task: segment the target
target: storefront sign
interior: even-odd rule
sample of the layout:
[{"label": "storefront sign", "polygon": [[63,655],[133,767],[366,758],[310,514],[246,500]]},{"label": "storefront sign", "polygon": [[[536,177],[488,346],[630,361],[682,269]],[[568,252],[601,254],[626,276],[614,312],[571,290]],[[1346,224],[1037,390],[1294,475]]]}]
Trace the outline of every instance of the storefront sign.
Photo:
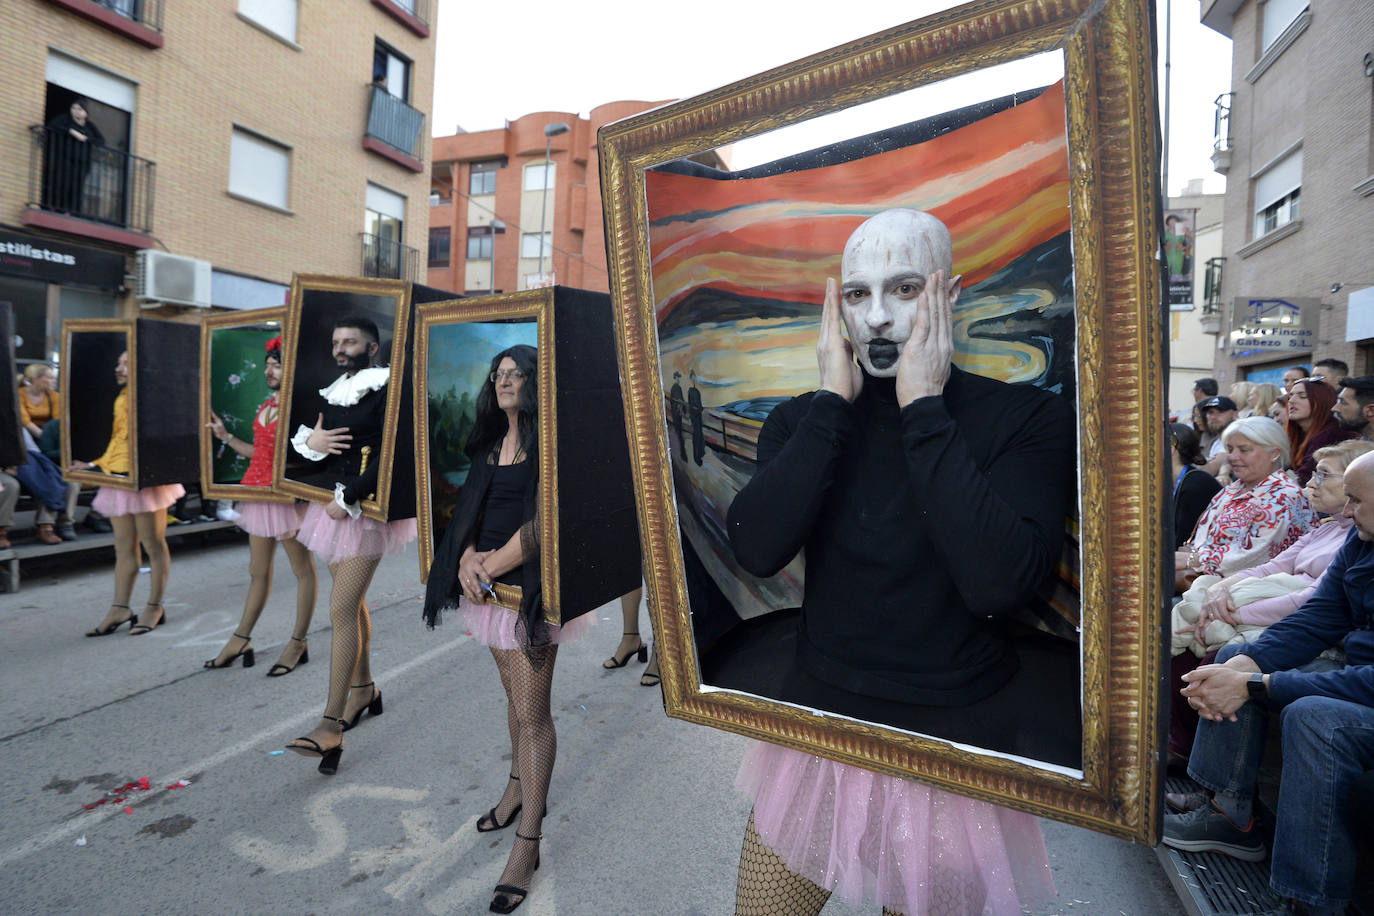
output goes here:
[{"label": "storefront sign", "polygon": [[1271,361],[1311,353],[1315,348],[1320,310],[1320,300],[1315,298],[1257,298],[1237,297],[1233,303],[1231,330],[1228,341],[1229,355],[1240,364]]},{"label": "storefront sign", "polygon": [[45,281],[61,285],[83,286],[111,290],[121,289],[126,271],[126,260],[123,255],[0,230],[0,273]]}]

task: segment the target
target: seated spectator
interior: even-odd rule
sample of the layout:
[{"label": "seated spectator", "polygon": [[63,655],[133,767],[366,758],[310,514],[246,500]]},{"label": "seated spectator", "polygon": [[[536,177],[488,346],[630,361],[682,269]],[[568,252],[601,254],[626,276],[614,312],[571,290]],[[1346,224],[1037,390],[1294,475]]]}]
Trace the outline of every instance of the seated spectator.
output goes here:
[{"label": "seated spectator", "polygon": [[1270,410],[1275,399],[1282,393],[1280,388],[1272,383],[1256,383],[1252,386],[1246,401],[1246,409],[1241,412],[1241,416],[1270,416]]},{"label": "seated spectator", "polygon": [[1294,383],[1289,393],[1287,428],[1292,454],[1291,465],[1296,472],[1298,484],[1304,486],[1315,470],[1316,460],[1315,453],[1320,448],[1357,437],[1356,433],[1342,429],[1333,413],[1337,399],[1336,389],[1312,379],[1304,379]]},{"label": "seated spectator", "polygon": [[61,417],[61,401],[54,390],[55,378],[54,370],[45,363],[33,363],[26,367],[23,374],[24,383],[21,388],[19,397],[21,425],[35,439],[40,438],[45,423]]},{"label": "seated spectator", "polygon": [[1238,410],[1236,403],[1226,396],[1218,396],[1199,402],[1197,406],[1201,408],[1206,428],[1215,438],[1205,454],[1206,461],[1204,467],[1207,472],[1214,476],[1218,475],[1222,466],[1226,463],[1226,449],[1221,434],[1237,418]]},{"label": "seated spectator", "polygon": [[[1164,816],[1163,843],[1179,850],[1217,852],[1247,861],[1263,861],[1267,852],[1253,810],[1270,709],[1280,714],[1283,758],[1270,872],[1271,889],[1317,916],[1338,916],[1354,894],[1357,847],[1345,807],[1364,773],[1374,766],[1374,632],[1368,625],[1374,614],[1374,590],[1368,587],[1374,568],[1374,457],[1366,453],[1345,468],[1345,515],[1352,519],[1353,531],[1336,555],[1312,596],[1295,612],[1274,624],[1253,643],[1223,648],[1216,663],[1189,673],[1182,693],[1201,718],[1187,773],[1213,795],[1191,811]],[[1323,656],[1344,640],[1344,664]]]},{"label": "seated spectator", "polygon": [[21,431],[29,461],[14,470],[14,475],[39,504],[35,514],[36,531],[34,539],[49,545],[77,539],[73,522],[80,490],[80,483],[64,481],[59,468],[41,452],[26,428]]},{"label": "seated spectator", "polygon": [[1191,536],[1203,511],[1220,487],[1216,480],[1201,469],[1203,458],[1197,433],[1190,427],[1181,423],[1170,424],[1171,446],[1171,457],[1174,475],[1173,493],[1176,549],[1183,547]]}]

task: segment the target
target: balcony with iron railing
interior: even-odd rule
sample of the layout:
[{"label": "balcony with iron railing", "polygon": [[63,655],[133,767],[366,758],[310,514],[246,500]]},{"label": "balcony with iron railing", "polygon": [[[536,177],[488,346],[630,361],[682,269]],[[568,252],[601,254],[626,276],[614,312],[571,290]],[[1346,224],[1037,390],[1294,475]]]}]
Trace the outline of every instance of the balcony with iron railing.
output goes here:
[{"label": "balcony with iron railing", "polygon": [[37,125],[31,127],[27,207],[22,217],[23,223],[137,248],[149,247],[151,240],[155,182],[155,163],[121,150],[76,139],[68,130]]},{"label": "balcony with iron railing", "polygon": [[370,93],[368,122],[362,144],[364,148],[393,161],[414,172],[423,172],[425,168],[420,158],[425,119],[425,115],[388,91],[384,86],[375,83],[367,85]]},{"label": "balcony with iron railing", "polygon": [[370,278],[397,279],[414,281],[418,279],[419,250],[391,239],[367,233],[361,233],[362,276]]},{"label": "balcony with iron railing", "polygon": [[1214,149],[1211,157],[1216,171],[1224,175],[1229,171],[1231,164],[1232,141],[1230,126],[1231,107],[1234,94],[1228,92],[1218,96],[1215,101],[1214,130]]},{"label": "balcony with iron railing", "polygon": [[164,43],[162,32],[163,0],[47,0],[52,4],[151,48],[161,48]]}]

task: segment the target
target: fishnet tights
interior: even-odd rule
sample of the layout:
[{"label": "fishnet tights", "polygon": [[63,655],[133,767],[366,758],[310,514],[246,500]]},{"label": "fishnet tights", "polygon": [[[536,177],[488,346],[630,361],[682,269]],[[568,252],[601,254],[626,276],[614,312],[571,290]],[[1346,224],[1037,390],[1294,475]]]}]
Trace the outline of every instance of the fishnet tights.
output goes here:
[{"label": "fishnet tights", "polygon": [[[280,542],[286,553],[297,582],[297,597],[296,620],[292,635],[297,642],[288,642],[278,663],[294,665],[300,654],[313,613],[317,591],[317,578],[313,559],[308,549],[293,537]],[[250,583],[242,617],[234,633],[250,637],[270,595],[276,544],[276,538],[249,535],[250,557]],[[247,641],[236,636],[230,638],[215,661],[220,664],[244,648]]]},{"label": "fishnet tights", "polygon": [[[332,629],[332,643],[329,692],[325,712],[327,717],[343,718],[351,684],[366,684],[371,681],[369,661],[371,628],[370,616],[363,599],[380,560],[380,556],[363,556],[345,559],[329,566],[333,581],[330,599],[330,613]],[[321,723],[332,731],[338,730],[336,723]]]},{"label": "fishnet tights", "polygon": [[[556,734],[551,712],[551,689],[557,645],[535,649],[519,650],[491,650],[507,695],[508,726],[511,732],[513,769],[520,780],[510,780],[497,811],[503,822],[517,804],[523,805],[516,831],[524,837],[539,837],[546,805],[548,788],[556,756]],[[539,843],[515,838],[499,884],[528,888],[538,859]]]}]

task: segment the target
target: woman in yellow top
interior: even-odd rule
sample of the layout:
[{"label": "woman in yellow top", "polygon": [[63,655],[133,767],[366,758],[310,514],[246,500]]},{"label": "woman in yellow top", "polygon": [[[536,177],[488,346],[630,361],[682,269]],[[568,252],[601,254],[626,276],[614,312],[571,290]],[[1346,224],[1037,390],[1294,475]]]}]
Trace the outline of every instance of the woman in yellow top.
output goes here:
[{"label": "woman in yellow top", "polygon": [[23,373],[25,384],[20,393],[20,403],[21,423],[36,440],[41,436],[43,425],[53,419],[59,419],[61,415],[60,400],[54,391],[55,373],[51,367],[43,363],[29,364]]},{"label": "woman in yellow top", "polygon": [[[127,621],[131,624],[130,635],[140,635],[149,632],[166,620],[161,602],[168,575],[170,557],[165,537],[166,509],[186,493],[181,484],[144,487],[136,491],[101,486],[91,507],[108,517],[113,527],[116,553],[114,601],[109,612],[96,628],[87,632],[86,636],[102,636],[111,634]],[[104,454],[92,461],[72,461],[69,471],[94,469],[110,475],[128,475],[130,469],[129,452],[128,353],[120,353],[114,372],[115,379],[121,390],[114,403],[111,437]],[[148,554],[151,575],[150,593],[142,622],[130,611],[129,600],[139,571],[139,543]]]}]

